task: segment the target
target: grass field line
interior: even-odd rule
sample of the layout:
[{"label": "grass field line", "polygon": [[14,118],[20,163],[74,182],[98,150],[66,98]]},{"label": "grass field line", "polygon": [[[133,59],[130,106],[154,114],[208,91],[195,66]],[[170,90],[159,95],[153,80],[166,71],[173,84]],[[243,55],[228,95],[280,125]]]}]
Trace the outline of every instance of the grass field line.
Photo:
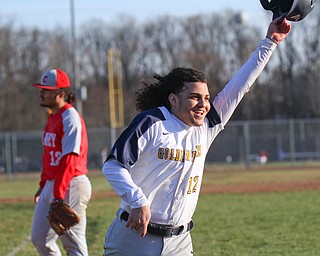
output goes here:
[{"label": "grass field line", "polygon": [[6,255],[4,256],[13,256],[17,255],[17,254],[25,245],[31,241],[31,235],[29,235],[26,239],[22,241],[19,245],[14,248],[13,249],[13,250]]}]

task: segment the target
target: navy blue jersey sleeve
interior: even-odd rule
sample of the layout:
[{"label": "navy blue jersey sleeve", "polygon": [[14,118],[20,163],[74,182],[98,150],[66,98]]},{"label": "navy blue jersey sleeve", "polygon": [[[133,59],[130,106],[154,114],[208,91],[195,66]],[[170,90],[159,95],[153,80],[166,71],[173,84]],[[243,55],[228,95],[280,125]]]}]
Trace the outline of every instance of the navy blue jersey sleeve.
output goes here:
[{"label": "navy blue jersey sleeve", "polygon": [[209,127],[214,127],[216,125],[221,123],[221,119],[218,114],[212,103],[210,103],[211,107],[209,112],[208,112],[206,116],[209,122]]},{"label": "navy blue jersey sleeve", "polygon": [[107,159],[107,160],[112,158],[117,160],[119,164],[120,164],[129,170],[132,165],[137,161],[138,157],[138,141],[141,136],[155,123],[159,121],[166,120],[163,114],[159,108],[155,108],[153,109],[147,110],[138,114],[131,122],[128,127],[124,130],[115,143]]}]

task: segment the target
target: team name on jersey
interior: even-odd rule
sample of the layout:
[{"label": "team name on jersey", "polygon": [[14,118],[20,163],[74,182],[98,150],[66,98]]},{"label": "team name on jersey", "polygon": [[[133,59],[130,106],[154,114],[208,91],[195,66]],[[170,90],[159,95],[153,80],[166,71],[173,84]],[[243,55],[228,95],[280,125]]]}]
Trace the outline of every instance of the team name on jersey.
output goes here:
[{"label": "team name on jersey", "polygon": [[185,150],[170,148],[159,148],[158,151],[158,159],[162,159],[167,160],[184,162],[185,161],[189,161],[194,162],[195,158],[201,156],[201,145],[197,145],[199,146],[196,146],[196,150]]},{"label": "team name on jersey", "polygon": [[56,134],[54,133],[46,132],[43,137],[42,145],[43,144],[45,146],[54,147],[56,146],[55,143]]}]

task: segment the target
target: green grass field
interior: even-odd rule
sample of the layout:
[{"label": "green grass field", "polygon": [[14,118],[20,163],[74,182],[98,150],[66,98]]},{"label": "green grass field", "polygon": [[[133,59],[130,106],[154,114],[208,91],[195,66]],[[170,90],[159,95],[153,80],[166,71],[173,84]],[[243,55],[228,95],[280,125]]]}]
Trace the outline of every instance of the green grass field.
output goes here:
[{"label": "green grass field", "polygon": [[[201,194],[194,218],[196,225],[192,233],[194,249],[194,255],[219,256],[261,256],[265,255],[280,256],[316,256],[320,255],[320,217],[320,191],[314,190],[307,191],[259,193],[223,194]],[[33,210],[32,196],[37,188],[38,174],[17,176],[10,180],[0,175],[0,199],[6,199],[0,206],[0,255],[9,256],[15,255],[24,256],[38,255],[29,239]],[[258,170],[260,169],[233,171],[212,167],[208,167],[204,179],[203,186],[230,184],[282,182],[320,181],[320,172],[317,167],[313,168],[295,168],[291,170],[286,169]],[[119,205],[119,199],[115,197],[107,197],[97,196],[92,199],[88,208],[88,218],[87,239],[90,255],[102,255],[106,229],[112,220]],[[94,194],[112,190],[102,175],[99,171],[89,175],[93,185]],[[210,171],[213,168],[217,171]]]}]

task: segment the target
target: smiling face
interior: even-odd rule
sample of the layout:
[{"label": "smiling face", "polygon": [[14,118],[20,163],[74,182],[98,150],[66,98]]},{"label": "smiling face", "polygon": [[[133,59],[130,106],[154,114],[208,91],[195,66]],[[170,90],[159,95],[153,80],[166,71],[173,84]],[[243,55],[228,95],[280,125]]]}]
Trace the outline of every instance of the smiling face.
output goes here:
[{"label": "smiling face", "polygon": [[182,92],[177,94],[171,93],[169,96],[169,100],[171,107],[170,112],[186,124],[190,126],[200,126],[203,124],[205,116],[209,112],[210,108],[210,96],[207,84],[200,82],[189,82],[184,85]]}]

